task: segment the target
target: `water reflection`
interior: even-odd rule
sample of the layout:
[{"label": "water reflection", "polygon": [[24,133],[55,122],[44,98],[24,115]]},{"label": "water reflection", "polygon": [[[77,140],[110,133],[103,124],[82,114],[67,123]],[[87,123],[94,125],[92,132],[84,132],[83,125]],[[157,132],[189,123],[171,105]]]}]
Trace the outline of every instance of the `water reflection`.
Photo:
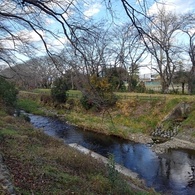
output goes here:
[{"label": "water reflection", "polygon": [[174,194],[182,194],[180,195],[187,194],[195,194],[195,166],[194,168],[195,162],[195,151],[191,150],[186,150],[182,149],[178,150],[174,149],[170,150],[170,148],[165,155],[164,153],[160,158],[160,160],[159,175],[163,175],[161,176],[168,179],[163,181],[165,182],[164,183],[168,184],[170,190],[174,190]]},{"label": "water reflection", "polygon": [[110,136],[102,135],[95,133],[82,130],[76,127],[72,126],[53,118],[31,115],[30,114],[31,122],[35,127],[39,128],[43,128],[44,132],[52,136],[59,137],[64,139],[65,143],[77,143],[102,155],[108,157],[109,154],[113,154],[116,162],[121,164],[135,172],[137,172],[141,178],[145,179],[147,186],[155,188],[158,192],[169,193],[175,195],[195,195],[195,151],[191,150],[187,150],[181,149],[178,150],[174,149],[169,149],[165,154],[159,155],[153,152],[149,146],[147,145],[131,142],[125,140]]}]

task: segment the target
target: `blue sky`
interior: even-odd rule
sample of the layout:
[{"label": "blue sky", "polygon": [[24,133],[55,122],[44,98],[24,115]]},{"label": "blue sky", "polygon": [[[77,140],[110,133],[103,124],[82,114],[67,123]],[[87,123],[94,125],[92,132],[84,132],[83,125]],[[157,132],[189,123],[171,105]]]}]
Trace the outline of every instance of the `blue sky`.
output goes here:
[{"label": "blue sky", "polygon": [[[85,17],[83,18],[88,21],[91,17],[95,20],[101,20],[106,19],[111,21],[112,19],[111,14],[110,16],[109,10],[107,10],[103,0],[87,0],[79,2],[80,5],[77,5],[82,9],[82,13],[83,13]],[[190,11],[194,11],[195,5],[195,0],[158,0],[159,4],[157,5],[154,0],[149,0],[148,7],[148,13],[154,13],[163,5],[160,3],[164,3],[166,6],[166,10],[175,12],[176,13],[185,13]],[[58,32],[59,38],[58,40],[53,38],[45,32],[43,31],[38,32],[51,44],[48,45],[49,49],[58,50],[62,49],[63,45],[67,41],[64,35],[59,31],[61,31],[59,27],[55,22],[55,21],[50,18],[45,18],[45,23],[47,27],[51,30]],[[129,20],[127,16],[120,0],[111,0],[112,4],[112,10],[114,10],[114,16],[117,18],[116,22],[121,23],[125,22]],[[30,43],[31,42],[36,46],[37,46],[39,50],[38,52],[40,56],[44,51],[44,47],[43,44],[39,44],[41,43],[41,39],[40,38],[35,32],[27,30],[23,29],[25,30],[19,32],[22,36],[26,36],[26,37]],[[129,0],[128,2],[132,5],[138,9],[139,9],[139,5],[144,0]],[[70,14],[65,16],[66,18],[70,17],[74,14],[74,10],[71,10],[73,11],[68,13]],[[12,43],[11,41],[7,41],[6,43],[8,47],[13,47]],[[21,54],[17,56],[21,58],[21,59],[25,59],[25,57]],[[145,69],[146,72],[151,70]],[[61,0],[61,2],[66,2],[62,0]]]},{"label": "blue sky", "polygon": [[[156,1],[150,0],[146,2],[148,2],[149,11],[152,12],[156,12],[158,7],[159,9],[162,5],[162,3],[166,6],[166,10],[171,11],[178,13],[185,13],[191,11],[193,11],[195,8],[195,1],[193,0],[159,0],[157,5]],[[101,18],[105,16],[107,17],[105,14],[106,11],[104,5],[102,5],[102,0],[88,0],[88,3],[86,3],[86,9],[84,13],[86,16],[90,17]],[[116,1],[111,1],[112,3],[112,7],[116,12],[117,15],[120,16],[120,19],[126,18],[127,17],[122,14],[125,14],[123,7],[122,9],[122,4],[120,0],[114,0]],[[129,0],[128,2],[135,7],[139,9],[139,1],[140,3],[144,0]]]},{"label": "blue sky", "polygon": [[[85,20],[92,18],[96,20],[101,20],[106,19],[111,21],[113,19],[112,18],[109,12],[106,8],[105,5],[102,0],[86,0],[81,2],[82,6],[82,11],[85,16]],[[183,13],[194,10],[195,8],[195,0],[160,0],[157,2],[163,2],[166,6],[166,10],[170,11],[174,11],[177,13]],[[49,29],[58,32],[59,36],[59,41],[52,39],[49,37],[51,44],[55,45],[55,46],[60,48],[60,45],[65,43],[66,39],[62,33],[60,36],[59,32],[62,31],[52,18],[45,18],[45,22],[46,26],[49,26]],[[127,16],[120,0],[112,0],[112,10],[114,10],[114,16],[119,19],[114,20],[116,21],[115,22],[121,23],[125,22],[129,20]],[[24,36],[27,36],[29,41],[31,41],[37,43],[41,41],[40,37],[34,32],[33,31],[23,30],[24,31],[18,33],[24,33]],[[162,5],[163,4],[158,4],[158,5],[152,0],[147,0],[148,4],[148,12],[151,13],[155,13]],[[129,0],[129,3],[138,9],[139,9],[139,1],[140,3],[144,0]],[[40,32],[43,36],[45,39],[48,36],[46,32]],[[66,16],[67,18],[74,14],[74,13],[69,12],[69,16]]]}]

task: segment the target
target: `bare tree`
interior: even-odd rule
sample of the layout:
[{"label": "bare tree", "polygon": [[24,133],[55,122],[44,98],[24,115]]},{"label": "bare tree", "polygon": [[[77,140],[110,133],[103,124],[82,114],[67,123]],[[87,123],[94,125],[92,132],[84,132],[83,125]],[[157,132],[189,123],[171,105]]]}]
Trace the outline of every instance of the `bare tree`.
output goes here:
[{"label": "bare tree", "polygon": [[[187,45],[187,52],[190,58],[191,63],[191,67],[190,71],[188,75],[188,93],[191,94],[195,93],[195,32],[191,32],[192,29],[193,31],[193,26],[190,26],[190,28],[183,31],[188,35],[189,41],[189,45]],[[188,24],[189,26],[189,23]]]},{"label": "bare tree", "polygon": [[141,63],[146,57],[146,48],[140,36],[133,25],[130,23],[128,23],[121,26],[118,26],[117,30],[114,31],[114,35],[113,40],[114,44],[112,45],[110,50],[111,50],[114,61],[114,66],[124,68],[127,72],[125,80],[128,82],[128,87],[129,91],[133,91],[132,83],[135,78],[138,74],[139,73],[139,69],[142,67]]},{"label": "bare tree", "polygon": [[[85,80],[82,81],[86,83],[84,85],[89,85],[90,83],[90,77],[94,75],[97,77],[102,77],[102,71],[104,67],[108,64],[109,58],[108,52],[108,48],[111,42],[110,43],[109,35],[108,31],[103,28],[102,24],[98,24],[90,26],[90,30],[77,34],[77,37],[79,42],[77,45],[77,50],[73,47],[71,51],[72,60],[69,60],[69,65],[72,66],[73,70],[80,72],[84,75],[86,75]],[[83,82],[82,85],[83,86]]]},{"label": "bare tree", "polygon": [[152,24],[151,22],[148,31],[149,36],[145,36],[146,45],[154,61],[154,65],[152,67],[160,76],[161,79],[162,93],[167,93],[169,89],[170,84],[172,83],[172,79],[175,71],[180,52],[181,52],[178,45],[177,44],[177,40],[176,38],[178,30],[181,30],[182,24],[183,26],[183,21],[181,16],[179,17],[174,14],[170,12],[168,12],[163,8],[159,10],[157,14],[154,18]]},{"label": "bare tree", "polygon": [[47,57],[42,57],[31,59],[23,63],[18,64],[13,67],[8,67],[3,70],[2,69],[1,75],[9,79],[17,84],[17,86],[23,89],[32,89],[41,87],[44,88],[50,88],[53,81],[60,73],[59,72],[55,67],[52,60],[46,56]]},{"label": "bare tree", "polygon": [[[75,0],[71,1],[53,0],[1,0],[0,17],[0,38],[2,43],[8,47],[3,49],[4,52],[0,51],[1,55],[0,60],[11,67],[17,60],[21,60],[20,55],[31,57],[38,53],[43,52],[43,48],[51,58],[55,52],[56,54],[56,46],[53,42],[57,42],[57,45],[63,45],[65,41],[69,42],[76,48],[79,41],[75,35],[76,31],[85,31],[89,30],[85,28],[86,21],[81,19],[85,17],[82,13],[82,7],[78,7],[81,5]],[[51,28],[53,23],[57,23],[55,24],[56,30],[55,28]],[[33,44],[34,37],[38,40]],[[75,40],[77,41],[75,45]]]},{"label": "bare tree", "polygon": [[[9,46],[4,48],[3,53],[1,49],[0,61],[10,66],[12,66],[18,59],[23,60],[20,55],[33,57],[36,52],[41,54],[43,46],[49,56],[52,58],[57,51],[58,45],[71,44],[75,51],[77,59],[82,61],[79,65],[81,65],[84,72],[96,72],[95,74],[100,71],[99,64],[104,64],[102,55],[102,51],[96,49],[96,51],[93,55],[93,59],[88,54],[85,49],[89,49],[95,51],[94,48],[86,47],[86,44],[92,40],[92,36],[94,25],[88,25],[90,20],[87,20],[83,12],[83,6],[86,1],[68,0],[1,0],[0,17],[0,37],[2,44]],[[177,22],[178,18],[174,16],[170,17],[161,12],[162,16],[158,23],[147,13],[150,6],[149,0],[137,1],[138,8],[128,1],[126,0],[120,0],[121,3],[131,23],[136,29],[138,34],[154,57],[159,66],[158,71],[161,76],[163,92],[166,92],[173,76],[171,76],[175,69],[174,63],[171,57],[176,54],[173,50],[172,40],[174,33],[179,27]],[[107,0],[102,1],[102,5],[106,5],[109,10],[112,11],[112,5],[113,1]],[[28,32],[33,32],[37,37],[39,44],[33,44],[29,39],[34,37]],[[149,31],[147,27],[149,24],[153,27],[153,31]],[[119,59],[125,58],[121,49],[121,51]],[[51,45],[54,40],[58,42],[55,47]],[[136,67],[138,63],[133,62],[131,65]],[[94,54],[98,56],[99,55],[98,59],[95,59]],[[103,43],[104,38],[105,37],[100,37]],[[55,22],[55,28],[51,27]],[[160,32],[156,35],[154,32]],[[56,60],[53,60],[55,66]],[[162,19],[165,15],[166,19]],[[11,46],[7,44],[11,42]],[[40,41],[43,44],[40,46]]]}]

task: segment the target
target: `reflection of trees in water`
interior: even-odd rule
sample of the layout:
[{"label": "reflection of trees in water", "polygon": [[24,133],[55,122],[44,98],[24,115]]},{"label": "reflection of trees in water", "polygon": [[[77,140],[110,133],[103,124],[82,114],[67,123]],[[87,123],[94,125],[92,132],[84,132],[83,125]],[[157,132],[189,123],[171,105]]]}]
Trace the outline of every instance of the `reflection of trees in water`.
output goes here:
[{"label": "reflection of trees in water", "polygon": [[188,153],[188,156],[191,161],[194,162],[194,164],[191,164],[191,172],[187,172],[189,173],[189,178],[190,178],[188,182],[188,186],[191,187],[195,186],[195,159],[194,151],[192,151]]},{"label": "reflection of trees in water", "polygon": [[189,171],[189,178],[190,178],[188,182],[188,186],[191,187],[193,187],[195,184],[195,167],[193,166],[191,166],[191,174]]},{"label": "reflection of trees in water", "polygon": [[111,153],[115,156],[115,160],[130,169],[137,172],[141,177],[146,179],[148,185],[156,188],[159,190],[169,190],[175,193],[183,190],[192,195],[195,190],[195,151],[191,150],[181,150],[183,149],[176,150],[172,149],[167,151],[167,153],[157,156],[150,148],[143,144],[133,143],[114,137],[97,134],[92,132],[84,131],[81,129],[67,125],[66,123],[61,123],[57,120],[50,120],[50,118],[37,117],[33,118],[32,117],[32,122],[36,123],[35,126],[38,125],[47,129],[47,134],[49,130],[50,131],[55,132],[59,137],[62,136],[67,143],[67,139],[69,139],[92,150],[93,150],[93,146],[96,152],[103,155],[107,155],[107,153]]},{"label": "reflection of trees in water", "polygon": [[159,158],[160,160],[160,174],[165,176],[169,181],[170,185],[172,183],[174,183],[177,185],[188,187],[186,186],[195,188],[195,153],[190,153],[190,151],[169,150],[166,154],[164,154]]}]

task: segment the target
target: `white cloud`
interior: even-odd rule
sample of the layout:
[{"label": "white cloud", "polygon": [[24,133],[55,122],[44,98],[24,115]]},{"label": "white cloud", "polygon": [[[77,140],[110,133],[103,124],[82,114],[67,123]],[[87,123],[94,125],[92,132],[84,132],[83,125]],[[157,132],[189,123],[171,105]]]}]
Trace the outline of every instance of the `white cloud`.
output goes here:
[{"label": "white cloud", "polygon": [[36,42],[41,41],[41,36],[44,37],[45,35],[46,34],[42,31],[41,30],[37,30],[37,32],[36,32],[32,30],[33,31],[23,30],[21,31],[20,31],[15,35],[19,37],[21,41],[26,42]]},{"label": "white cloud", "polygon": [[[31,51],[27,49],[29,48],[29,49],[31,48],[33,53],[36,54],[33,52],[38,51],[36,52],[44,51],[44,47],[43,44],[39,44],[41,43],[41,38],[35,31],[21,30],[23,31],[19,31],[15,36],[19,37],[15,39],[15,40],[8,36],[3,40],[0,42],[3,44],[4,48],[11,50],[15,50],[16,54],[18,52],[17,56],[18,54],[19,56],[19,52],[22,53],[24,53],[20,55],[22,56],[24,54],[25,56],[25,48],[27,52],[28,51]],[[38,30],[38,33],[43,37],[45,36],[44,32],[43,32],[40,30]]]},{"label": "white cloud", "polygon": [[189,28],[189,32],[191,36],[195,33],[195,28],[191,28],[190,30]]},{"label": "white cloud", "polygon": [[46,18],[45,21],[46,26],[47,25],[51,25],[55,23],[55,20],[50,18]]},{"label": "white cloud", "polygon": [[41,36],[40,38],[39,33],[43,38],[44,36],[44,32],[40,30],[36,31],[38,32],[38,34],[34,31],[28,32],[27,38],[28,37],[30,41],[35,42],[41,41]]},{"label": "white cloud", "polygon": [[53,38],[55,37],[48,36],[46,42],[47,40],[47,48],[52,52],[57,53],[61,52],[61,51],[64,47],[65,45],[68,41],[66,37],[64,36],[57,38]]},{"label": "white cloud", "polygon": [[89,4],[87,5],[85,4],[86,9],[87,8],[85,12],[84,10],[84,15],[87,17],[91,17],[100,12],[100,10],[102,6],[102,5],[98,3],[93,3],[95,4]]},{"label": "white cloud", "polygon": [[153,14],[157,13],[159,9],[160,9],[164,6],[166,11],[170,12],[181,13],[179,14],[183,13],[186,13],[191,11],[194,10],[195,6],[195,1],[193,0],[186,0],[188,1],[180,0],[161,0],[157,2],[156,2],[151,6],[149,10],[149,14]]}]

